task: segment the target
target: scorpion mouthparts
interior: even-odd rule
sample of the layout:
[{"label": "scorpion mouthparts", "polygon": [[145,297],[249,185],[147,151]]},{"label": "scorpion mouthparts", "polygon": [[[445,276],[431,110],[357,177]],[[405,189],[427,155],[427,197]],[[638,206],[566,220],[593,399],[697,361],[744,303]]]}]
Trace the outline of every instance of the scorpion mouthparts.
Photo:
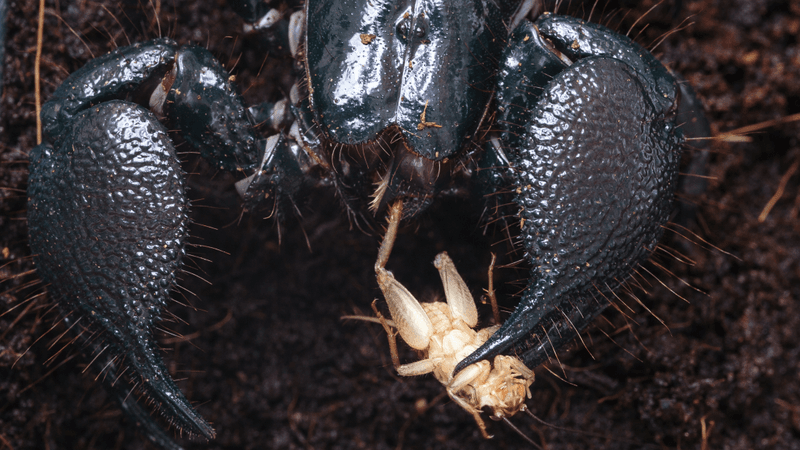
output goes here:
[{"label": "scorpion mouthparts", "polygon": [[433,201],[433,194],[449,183],[455,160],[435,161],[418,154],[409,148],[404,141],[395,146],[391,159],[376,184],[369,207],[375,213],[385,210],[388,206],[399,200],[403,200],[405,204],[404,217],[410,217],[427,208]]}]

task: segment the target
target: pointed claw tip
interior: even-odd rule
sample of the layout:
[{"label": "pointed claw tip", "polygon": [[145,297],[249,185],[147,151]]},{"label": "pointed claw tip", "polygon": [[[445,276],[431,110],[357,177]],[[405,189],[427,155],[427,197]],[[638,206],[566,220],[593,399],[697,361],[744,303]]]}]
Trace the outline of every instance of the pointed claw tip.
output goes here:
[{"label": "pointed claw tip", "polygon": [[191,436],[201,436],[207,440],[213,440],[216,436],[216,432],[209,422],[204,419],[185,399],[181,394],[181,398],[176,401],[171,402],[171,411],[162,411],[162,414],[169,414],[174,416],[169,418],[180,432],[186,432]]},{"label": "pointed claw tip", "polygon": [[164,365],[161,357],[150,348],[136,348],[128,360],[134,361],[133,368],[145,381],[140,387],[149,400],[157,405],[156,409],[174,428],[182,433],[185,432],[191,436],[201,436],[208,440],[215,439],[216,433],[214,429],[190,403],[179,388],[175,385],[174,381]]},{"label": "pointed claw tip", "polygon": [[216,438],[216,432],[214,428],[205,419],[198,415],[191,421],[191,427],[185,429],[181,427],[177,427],[181,430],[181,432],[185,431],[191,435],[201,436],[208,441],[210,441]]},{"label": "pointed claw tip", "polygon": [[153,392],[147,392],[148,402],[153,401],[158,402],[156,409],[165,419],[169,423],[170,427],[176,430],[181,434],[186,433],[190,439],[199,436],[209,441],[215,439],[216,432],[209,422],[204,419],[188,402],[182,394],[163,390],[154,389]]}]

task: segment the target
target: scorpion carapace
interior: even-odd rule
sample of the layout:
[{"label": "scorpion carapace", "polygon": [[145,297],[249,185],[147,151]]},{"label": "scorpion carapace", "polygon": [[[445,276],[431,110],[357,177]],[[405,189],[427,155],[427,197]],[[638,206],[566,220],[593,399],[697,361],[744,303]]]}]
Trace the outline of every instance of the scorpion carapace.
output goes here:
[{"label": "scorpion carapace", "polygon": [[[300,76],[286,99],[246,108],[229,75],[206,50],[161,39],[116,49],[68,77],[43,109],[46,142],[32,152],[29,191],[29,218],[31,245],[39,272],[92,360],[109,372],[103,379],[137,421],[146,415],[126,393],[137,386],[178,429],[211,438],[215,433],[176,388],[155,350],[151,328],[161,315],[184,250],[187,205],[180,168],[164,127],[156,119],[162,115],[215,167],[245,174],[237,186],[247,209],[266,208],[278,221],[296,209],[309,187],[331,187],[352,214],[370,218],[399,201],[405,220],[430,207],[438,196],[469,191],[510,196],[521,229],[520,241],[533,268],[530,283],[516,311],[492,337],[455,367],[454,377],[465,367],[501,354],[516,354],[532,369],[569,341],[608,303],[604,297],[651,254],[671,207],[683,134],[674,119],[681,103],[679,91],[692,98],[691,89],[676,89],[676,80],[652,55],[625,37],[579,19],[545,14],[532,23],[525,19],[531,2],[436,1],[358,2],[308,0],[302,10],[277,12],[258,2],[232,1],[280,50],[297,58]],[[149,421],[144,421],[148,437],[162,446],[175,445]],[[259,122],[278,133],[263,139],[254,129]]]},{"label": "scorpion carapace", "polygon": [[[369,141],[389,126],[396,125],[410,150],[430,160],[438,161],[456,156],[479,123],[493,90],[493,78],[497,65],[496,59],[482,57],[501,53],[505,42],[496,35],[504,26],[500,8],[492,2],[455,2],[433,1],[409,2],[360,0],[351,4],[313,1],[308,2],[308,30],[314,30],[308,37],[305,61],[310,88],[310,102],[318,125],[331,142],[357,144]],[[353,10],[360,11],[357,18],[353,18]],[[476,57],[480,57],[482,64],[476,64]]]},{"label": "scorpion carapace", "polygon": [[307,19],[304,68],[308,90],[308,109],[313,112],[313,127],[323,139],[322,151],[335,168],[337,184],[344,199],[353,199],[351,206],[355,211],[363,210],[364,199],[371,198],[370,209],[379,214],[398,197],[406,200],[405,215],[411,217],[428,207],[439,192],[451,186],[452,172],[465,169],[460,161],[484,125],[493,91],[497,62],[496,55],[502,52],[506,26],[516,8],[515,1],[501,7],[493,2],[465,1],[360,1],[348,3],[312,0],[306,3]]}]

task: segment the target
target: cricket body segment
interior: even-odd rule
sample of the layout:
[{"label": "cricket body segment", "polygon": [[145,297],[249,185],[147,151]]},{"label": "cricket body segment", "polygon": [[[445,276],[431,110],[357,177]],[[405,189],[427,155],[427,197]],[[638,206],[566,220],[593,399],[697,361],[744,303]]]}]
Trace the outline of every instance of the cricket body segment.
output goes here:
[{"label": "cricket body segment", "polygon": [[468,366],[453,377],[453,370],[459,362],[483,344],[498,329],[499,325],[489,327],[479,330],[474,329],[478,321],[477,309],[469,290],[445,251],[435,257],[434,265],[439,271],[445,291],[446,302],[421,303],[384,268],[376,268],[379,285],[385,296],[393,319],[400,335],[411,347],[422,352],[423,360],[397,366],[398,375],[413,376],[431,373],[445,386],[450,397],[458,404],[473,415],[484,436],[488,438],[485,424],[478,414],[486,407],[490,408],[492,417],[498,419],[511,416],[525,409],[525,400],[531,397],[530,387],[534,380],[534,373],[517,357],[502,355],[495,356],[493,363],[483,360]]}]

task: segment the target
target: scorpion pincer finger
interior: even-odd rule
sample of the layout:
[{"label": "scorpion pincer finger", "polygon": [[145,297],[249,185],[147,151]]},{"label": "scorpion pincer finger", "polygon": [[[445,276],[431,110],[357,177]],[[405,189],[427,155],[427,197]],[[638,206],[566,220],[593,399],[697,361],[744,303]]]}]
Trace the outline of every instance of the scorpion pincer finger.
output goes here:
[{"label": "scorpion pincer finger", "polygon": [[41,116],[45,135],[54,145],[59,146],[61,139],[67,136],[78,114],[89,107],[100,99],[120,98],[136,89],[147,80],[160,75],[174,60],[174,56],[178,48],[176,43],[170,39],[163,38],[119,48],[112,52],[92,60],[71,75],[57,88],[48,102],[43,105]]}]

